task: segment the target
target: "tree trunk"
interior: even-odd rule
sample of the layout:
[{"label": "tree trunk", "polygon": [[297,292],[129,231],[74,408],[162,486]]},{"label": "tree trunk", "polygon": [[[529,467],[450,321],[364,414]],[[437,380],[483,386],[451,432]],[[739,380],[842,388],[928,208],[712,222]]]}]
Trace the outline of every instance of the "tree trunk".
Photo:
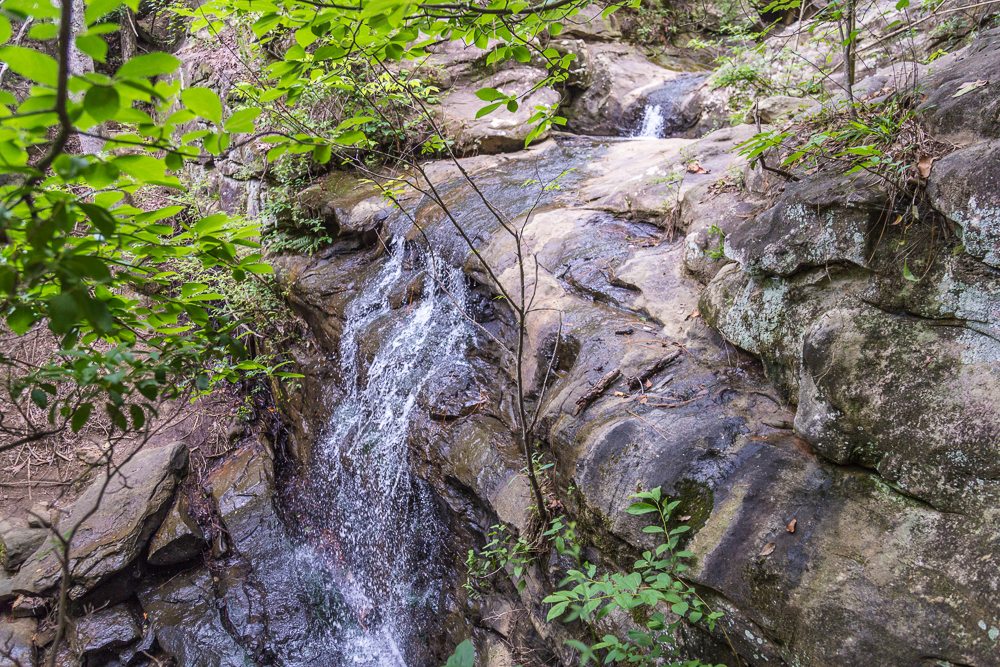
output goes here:
[{"label": "tree trunk", "polygon": [[[95,71],[94,62],[90,56],[80,50],[76,44],[76,37],[86,31],[85,10],[85,0],[63,0],[63,2],[72,2],[73,6],[71,26],[72,38],[69,50],[69,72],[73,75],[81,75]],[[81,154],[99,154],[103,149],[103,140],[78,134],[79,145]]]}]

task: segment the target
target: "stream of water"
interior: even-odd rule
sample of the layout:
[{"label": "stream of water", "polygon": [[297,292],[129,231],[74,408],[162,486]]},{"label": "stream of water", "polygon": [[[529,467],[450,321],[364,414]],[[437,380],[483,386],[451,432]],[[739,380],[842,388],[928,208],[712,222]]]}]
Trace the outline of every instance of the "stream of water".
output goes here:
[{"label": "stream of water", "polygon": [[[443,573],[439,557],[443,523],[427,485],[412,473],[409,459],[408,438],[412,414],[429,379],[441,365],[461,364],[469,327],[462,313],[467,288],[461,271],[408,251],[401,237],[392,244],[379,274],[348,307],[340,347],[339,362],[344,394],[333,409],[327,433],[317,445],[306,495],[301,501],[308,526],[308,549],[330,575],[341,602],[330,632],[337,655],[329,664],[375,667],[409,667],[416,663],[409,656],[419,655],[422,636],[437,614]],[[391,310],[390,293],[421,270],[425,275],[421,297],[402,314]]]}]

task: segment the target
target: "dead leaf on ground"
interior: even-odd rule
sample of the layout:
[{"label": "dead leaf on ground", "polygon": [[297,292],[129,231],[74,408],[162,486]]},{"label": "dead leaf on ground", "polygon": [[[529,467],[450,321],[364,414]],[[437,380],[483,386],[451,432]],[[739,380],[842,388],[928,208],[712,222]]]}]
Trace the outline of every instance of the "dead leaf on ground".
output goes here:
[{"label": "dead leaf on ground", "polygon": [[797,524],[797,520],[798,519],[794,518],[786,525],[786,529],[788,533],[795,533],[796,528]]},{"label": "dead leaf on ground", "polygon": [[652,383],[651,380],[647,379],[644,384],[645,388],[649,389],[650,388],[652,387]]},{"label": "dead leaf on ground", "polygon": [[696,174],[706,174],[710,173],[710,170],[706,169],[700,165],[700,163],[696,161],[688,163],[686,168],[689,173]]},{"label": "dead leaf on ground", "polygon": [[957,98],[974,91],[985,86],[989,83],[988,80],[978,80],[961,83],[956,93],[952,95],[953,98]]},{"label": "dead leaf on ground", "polygon": [[769,542],[761,550],[759,555],[763,557],[768,556],[775,551],[776,545],[774,542]]},{"label": "dead leaf on ground", "polygon": [[615,391],[614,393],[613,391],[613,396],[618,397],[623,397],[627,396],[627,394],[623,392],[619,391]]},{"label": "dead leaf on ground", "polygon": [[692,517],[689,515],[683,515],[685,516],[681,516],[677,519],[681,522],[684,522],[689,521]]},{"label": "dead leaf on ground", "polygon": [[932,166],[936,158],[924,155],[920,157],[917,164],[917,168],[919,175],[922,179],[927,179],[931,172]]}]

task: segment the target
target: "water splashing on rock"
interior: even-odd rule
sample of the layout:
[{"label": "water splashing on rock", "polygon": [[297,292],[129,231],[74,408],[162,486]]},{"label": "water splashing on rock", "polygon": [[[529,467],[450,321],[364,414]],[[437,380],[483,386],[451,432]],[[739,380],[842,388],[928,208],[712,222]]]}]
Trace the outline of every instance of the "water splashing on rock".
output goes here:
[{"label": "water splashing on rock", "polygon": [[[438,564],[443,522],[427,485],[412,473],[409,458],[409,432],[421,392],[441,366],[461,365],[469,330],[463,314],[466,288],[461,271],[417,253],[398,238],[391,246],[383,266],[347,309],[339,353],[342,396],[336,401],[326,435],[318,442],[304,497],[299,500],[306,539],[315,559],[321,561],[340,597],[331,628],[339,654],[336,664],[387,667],[406,667],[425,644],[428,626],[437,620],[443,568]],[[393,310],[391,294],[405,283],[420,284],[415,302]]]},{"label": "water splashing on rock", "polygon": [[643,114],[639,128],[631,135],[636,138],[659,138],[663,136],[662,134],[665,122],[662,110],[660,104],[647,104],[644,109]]}]

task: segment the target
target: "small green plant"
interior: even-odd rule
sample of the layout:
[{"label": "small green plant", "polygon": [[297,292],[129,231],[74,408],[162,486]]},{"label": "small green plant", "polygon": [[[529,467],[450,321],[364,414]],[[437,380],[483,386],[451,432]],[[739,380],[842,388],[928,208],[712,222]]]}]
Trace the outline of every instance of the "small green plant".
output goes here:
[{"label": "small green plant", "polygon": [[[581,665],[592,661],[604,664],[662,665],[697,667],[704,665],[699,660],[679,660],[676,632],[682,622],[704,623],[711,631],[722,616],[721,612],[712,611],[692,587],[680,577],[689,569],[686,563],[692,556],[691,552],[680,549],[681,536],[690,529],[687,525],[675,525],[670,518],[681,502],[663,496],[661,488],[633,495],[636,500],[628,509],[628,513],[637,516],[653,515],[654,521],[642,530],[663,540],[655,549],[645,551],[629,572],[601,572],[597,565],[581,560],[581,550],[565,532],[551,535],[559,552],[577,562],[577,567],[569,570],[557,590],[543,600],[552,605],[547,620],[561,619],[565,622],[579,621],[593,630],[601,639],[590,646],[574,639],[567,643],[581,654]],[[620,636],[609,633],[601,634],[604,619],[616,611],[624,612],[636,621],[637,627]],[[567,524],[570,536],[575,537],[572,524]]]},{"label": "small green plant", "polygon": [[515,536],[504,524],[495,524],[489,528],[485,545],[478,551],[470,549],[466,557],[467,577],[463,586],[472,598],[479,598],[484,588],[490,585],[494,576],[501,572],[506,572],[512,579],[519,592],[525,589],[526,583],[524,576],[535,556],[535,551],[522,536]]},{"label": "small green plant", "polygon": [[738,146],[739,153],[753,163],[760,163],[772,153],[776,156],[779,169],[763,167],[790,176],[793,169],[811,170],[830,165],[847,174],[866,172],[878,177],[895,192],[906,191],[919,154],[934,154],[936,147],[927,144],[928,140],[919,127],[907,98],[894,96],[882,102],[866,104],[856,103],[819,114],[785,128],[763,131]]},{"label": "small green plant", "polygon": [[713,224],[708,229],[708,236],[709,240],[718,239],[713,245],[706,250],[706,255],[713,260],[717,260],[722,259],[725,255],[724,251],[725,233],[721,228]]},{"label": "small green plant", "polygon": [[457,646],[454,653],[448,658],[444,667],[474,667],[476,656],[474,647],[471,641],[466,639]]}]

